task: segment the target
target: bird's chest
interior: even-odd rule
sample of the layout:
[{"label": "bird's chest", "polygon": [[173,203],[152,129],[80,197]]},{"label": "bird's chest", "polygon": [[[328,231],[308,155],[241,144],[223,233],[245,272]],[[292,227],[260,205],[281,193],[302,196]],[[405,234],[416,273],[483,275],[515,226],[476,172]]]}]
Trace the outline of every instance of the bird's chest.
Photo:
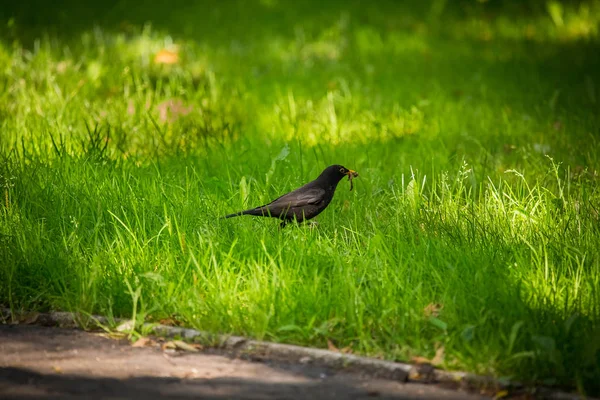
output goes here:
[{"label": "bird's chest", "polygon": [[326,194],[323,199],[322,204],[324,205],[328,205],[331,201],[335,192],[336,187],[334,186],[328,186],[326,190]]}]

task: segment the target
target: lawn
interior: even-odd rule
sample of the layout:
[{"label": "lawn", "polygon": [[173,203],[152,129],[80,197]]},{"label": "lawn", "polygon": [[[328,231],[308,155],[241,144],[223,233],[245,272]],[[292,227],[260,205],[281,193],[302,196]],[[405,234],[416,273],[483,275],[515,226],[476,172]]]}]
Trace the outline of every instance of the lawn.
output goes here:
[{"label": "lawn", "polygon": [[[393,360],[433,359],[440,367],[557,386],[595,395],[600,393],[600,11],[599,1],[541,1],[325,2],[288,2],[280,0],[204,2],[160,1],[152,4],[126,0],[90,5],[64,0],[48,11],[41,1],[12,4],[0,12],[0,304],[15,310],[61,310],[118,317],[135,316],[137,322],[165,320],[212,332],[233,333],[271,341],[326,347]],[[275,219],[248,217],[222,220],[217,217],[264,203],[313,179],[329,164],[341,164],[360,173],[351,192],[343,180],[330,207],[317,218],[319,225],[279,227]]]}]

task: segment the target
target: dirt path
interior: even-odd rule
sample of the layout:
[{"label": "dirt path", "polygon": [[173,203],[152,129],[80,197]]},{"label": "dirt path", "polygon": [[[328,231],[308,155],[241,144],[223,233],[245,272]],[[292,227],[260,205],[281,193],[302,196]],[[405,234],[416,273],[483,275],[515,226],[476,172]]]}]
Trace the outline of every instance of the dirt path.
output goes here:
[{"label": "dirt path", "polygon": [[97,334],[78,330],[32,326],[14,326],[0,325],[0,399],[72,399],[76,398],[97,399],[183,399],[187,398],[238,399],[415,399],[477,399],[482,397],[435,386],[371,378],[357,374],[337,371],[313,365],[288,364],[280,362],[254,362],[231,357],[215,351],[197,353],[181,352],[165,353],[158,347],[134,348],[127,341],[110,339]]}]

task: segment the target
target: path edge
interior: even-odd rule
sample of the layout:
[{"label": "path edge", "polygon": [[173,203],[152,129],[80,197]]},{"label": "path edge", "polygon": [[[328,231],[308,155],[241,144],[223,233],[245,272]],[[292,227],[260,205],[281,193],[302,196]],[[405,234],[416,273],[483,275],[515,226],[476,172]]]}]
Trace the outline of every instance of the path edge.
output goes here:
[{"label": "path edge", "polygon": [[[224,350],[259,361],[279,358],[306,364],[311,363],[335,369],[354,370],[374,376],[404,382],[446,384],[457,388],[474,389],[484,389],[498,391],[516,391],[528,389],[518,382],[479,375],[467,372],[442,370],[427,364],[418,365],[384,360],[309,347],[256,340],[240,336],[211,333],[194,329],[151,323],[144,323],[136,328],[136,332],[168,338],[179,338],[202,344],[208,347]],[[0,309],[0,322],[18,325],[20,320],[30,324],[87,330],[94,329],[127,332],[133,331],[134,325],[131,320],[92,315],[85,315],[68,312],[56,312],[40,313],[34,312],[13,314],[10,309]],[[545,387],[535,387],[535,395],[545,399],[562,400],[594,399],[577,394],[560,391]]]}]

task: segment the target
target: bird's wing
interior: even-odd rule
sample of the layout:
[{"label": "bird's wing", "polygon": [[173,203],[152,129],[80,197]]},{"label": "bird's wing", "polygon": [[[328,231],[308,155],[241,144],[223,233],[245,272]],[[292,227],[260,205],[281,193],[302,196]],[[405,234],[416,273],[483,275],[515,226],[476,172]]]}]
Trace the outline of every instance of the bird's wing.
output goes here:
[{"label": "bird's wing", "polygon": [[281,206],[285,208],[290,208],[306,206],[320,203],[325,198],[326,190],[319,188],[301,188],[297,190],[284,195],[268,204],[269,207],[274,206]]}]

